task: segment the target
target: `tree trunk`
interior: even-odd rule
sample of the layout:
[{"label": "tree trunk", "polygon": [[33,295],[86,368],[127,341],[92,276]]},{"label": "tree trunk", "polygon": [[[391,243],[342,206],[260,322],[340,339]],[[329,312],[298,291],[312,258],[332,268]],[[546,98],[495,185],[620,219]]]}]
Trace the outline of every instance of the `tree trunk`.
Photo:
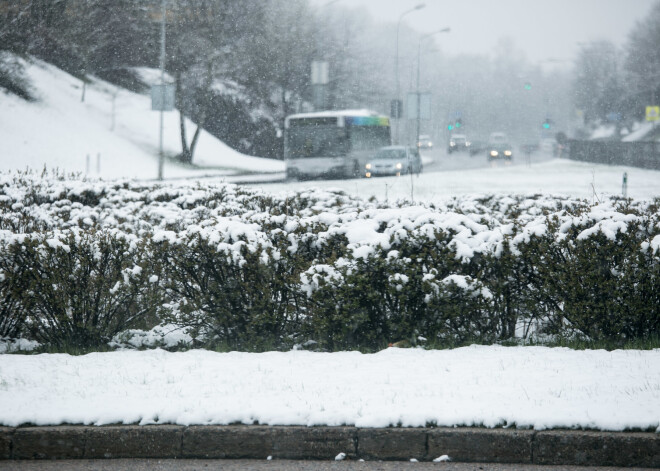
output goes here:
[{"label": "tree trunk", "polygon": [[192,159],[192,156],[189,148],[187,142],[185,126],[185,117],[183,111],[179,109],[180,119],[180,135],[181,139],[182,151],[179,156],[179,160],[184,163],[191,163]]},{"label": "tree trunk", "polygon": [[192,139],[189,151],[189,163],[192,163],[192,161],[194,153],[198,140],[199,135],[201,134],[202,126],[203,125],[199,124]]}]

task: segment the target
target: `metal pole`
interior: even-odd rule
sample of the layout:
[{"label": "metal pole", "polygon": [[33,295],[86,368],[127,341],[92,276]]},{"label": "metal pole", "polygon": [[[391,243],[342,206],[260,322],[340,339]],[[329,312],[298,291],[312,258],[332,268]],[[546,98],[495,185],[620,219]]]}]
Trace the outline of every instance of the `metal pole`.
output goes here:
[{"label": "metal pole", "polygon": [[[161,76],[160,80],[161,90],[161,103],[164,104],[165,100],[165,88],[164,84],[165,64],[165,48],[166,34],[165,30],[166,12],[166,0],[162,0],[161,11],[162,18],[161,23],[161,49],[160,62]],[[158,176],[158,180],[163,180],[164,155],[163,148],[164,106],[161,106],[160,115],[159,151]]]},{"label": "metal pole", "polygon": [[[402,114],[400,108],[399,110],[400,96],[399,63],[399,34],[401,22],[404,16],[414,11],[419,10],[425,7],[425,3],[422,3],[417,5],[413,8],[401,14],[398,21],[397,26],[396,42],[395,65],[396,88],[397,114],[398,115]],[[396,123],[395,144],[398,144],[400,140],[400,118],[395,116]]]},{"label": "metal pole", "polygon": [[417,98],[417,118],[416,141],[416,146],[419,142],[420,134],[421,106],[420,85],[420,74],[421,52],[421,44],[423,40],[431,36],[436,34],[450,31],[450,28],[447,27],[437,31],[423,35],[419,39],[418,45],[417,68],[417,92],[416,90]]},{"label": "metal pole", "polygon": [[420,87],[420,69],[421,47],[421,43],[423,39],[428,36],[424,36],[420,37],[418,44],[417,69],[417,82],[416,87],[417,109],[416,138],[415,145],[418,146],[420,137],[421,106]]},{"label": "metal pole", "polygon": [[397,26],[396,45],[395,65],[396,85],[396,94],[395,98],[397,105],[396,104],[397,112],[395,117],[396,123],[395,144],[399,144],[399,137],[400,121],[399,117],[401,113],[401,110],[399,110],[400,90],[399,73],[399,32],[401,20],[404,15],[403,13],[399,19]]},{"label": "metal pole", "polygon": [[[419,40],[418,44],[417,67],[417,81],[416,88],[417,110],[417,119],[415,147],[418,153],[419,151],[420,132],[421,112],[420,80],[420,69],[421,49],[421,45],[422,39],[426,36],[422,36]],[[411,202],[414,202],[413,189],[414,187],[412,171],[412,162],[409,162],[409,168],[411,180]],[[421,160],[421,154],[420,157]]]}]

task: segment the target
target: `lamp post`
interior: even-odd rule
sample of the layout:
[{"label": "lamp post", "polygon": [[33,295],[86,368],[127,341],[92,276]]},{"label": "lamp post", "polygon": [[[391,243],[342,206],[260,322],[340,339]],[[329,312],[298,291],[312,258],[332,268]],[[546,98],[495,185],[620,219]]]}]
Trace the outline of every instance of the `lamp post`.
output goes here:
[{"label": "lamp post", "polygon": [[416,139],[416,144],[419,143],[420,133],[421,108],[420,79],[421,45],[422,41],[436,34],[450,32],[450,27],[445,27],[445,28],[423,35],[419,39],[418,47],[417,64],[417,107]]},{"label": "lamp post", "polygon": [[[328,104],[329,63],[327,59],[326,45],[319,39],[319,35],[326,29],[326,25],[324,21],[315,36],[315,56],[318,58],[311,63],[311,83],[313,98],[313,103],[315,111],[327,108]],[[324,9],[340,1],[341,0],[330,0],[321,5],[320,9]]]},{"label": "lamp post", "polygon": [[[161,5],[161,14],[162,18],[161,23],[161,38],[160,45],[161,49],[160,54],[160,74],[161,96],[161,100],[164,104],[165,98],[164,99],[165,91],[164,83],[165,73],[166,43],[166,0],[162,0]],[[163,181],[164,154],[163,145],[163,132],[164,124],[163,107],[161,107],[160,113],[159,150],[158,173],[158,180]]]},{"label": "lamp post", "polygon": [[397,123],[396,129],[395,140],[395,144],[399,144],[400,124],[400,118],[397,116],[401,114],[401,109],[398,109],[401,102],[400,97],[399,67],[399,34],[401,22],[404,17],[408,14],[421,9],[425,7],[425,3],[420,3],[411,9],[404,12],[400,15],[397,25],[396,42],[395,65],[396,89],[397,115],[395,118]]}]

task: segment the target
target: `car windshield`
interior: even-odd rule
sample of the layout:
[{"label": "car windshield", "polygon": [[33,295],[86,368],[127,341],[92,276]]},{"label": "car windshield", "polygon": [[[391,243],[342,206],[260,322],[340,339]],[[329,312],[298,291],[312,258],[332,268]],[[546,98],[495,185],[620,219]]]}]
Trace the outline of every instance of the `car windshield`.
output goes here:
[{"label": "car windshield", "polygon": [[507,143],[507,139],[505,135],[498,134],[496,135],[492,135],[488,141],[492,144],[503,144]]},{"label": "car windshield", "polygon": [[387,159],[385,160],[394,159],[406,159],[406,153],[405,149],[382,149],[377,152],[375,159]]}]

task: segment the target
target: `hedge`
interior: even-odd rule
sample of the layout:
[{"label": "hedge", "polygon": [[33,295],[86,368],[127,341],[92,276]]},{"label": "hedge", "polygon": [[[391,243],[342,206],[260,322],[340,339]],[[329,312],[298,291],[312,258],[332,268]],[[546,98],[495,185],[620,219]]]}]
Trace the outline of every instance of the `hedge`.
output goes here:
[{"label": "hedge", "polygon": [[104,345],[121,331],[171,323],[187,328],[200,347],[246,350],[287,349],[302,345],[329,351],[348,349],[376,350],[396,341],[426,339],[431,345],[452,345],[470,342],[494,343],[522,335],[580,336],[617,342],[650,338],[660,330],[660,202],[610,199],[596,205],[577,199],[536,195],[459,197],[434,205],[386,204],[354,198],[338,192],[311,191],[276,195],[225,184],[149,184],[89,181],[58,175],[20,173],[0,176],[0,295],[4,301],[0,311],[0,337],[23,335],[55,347],[70,344],[89,347]]}]

